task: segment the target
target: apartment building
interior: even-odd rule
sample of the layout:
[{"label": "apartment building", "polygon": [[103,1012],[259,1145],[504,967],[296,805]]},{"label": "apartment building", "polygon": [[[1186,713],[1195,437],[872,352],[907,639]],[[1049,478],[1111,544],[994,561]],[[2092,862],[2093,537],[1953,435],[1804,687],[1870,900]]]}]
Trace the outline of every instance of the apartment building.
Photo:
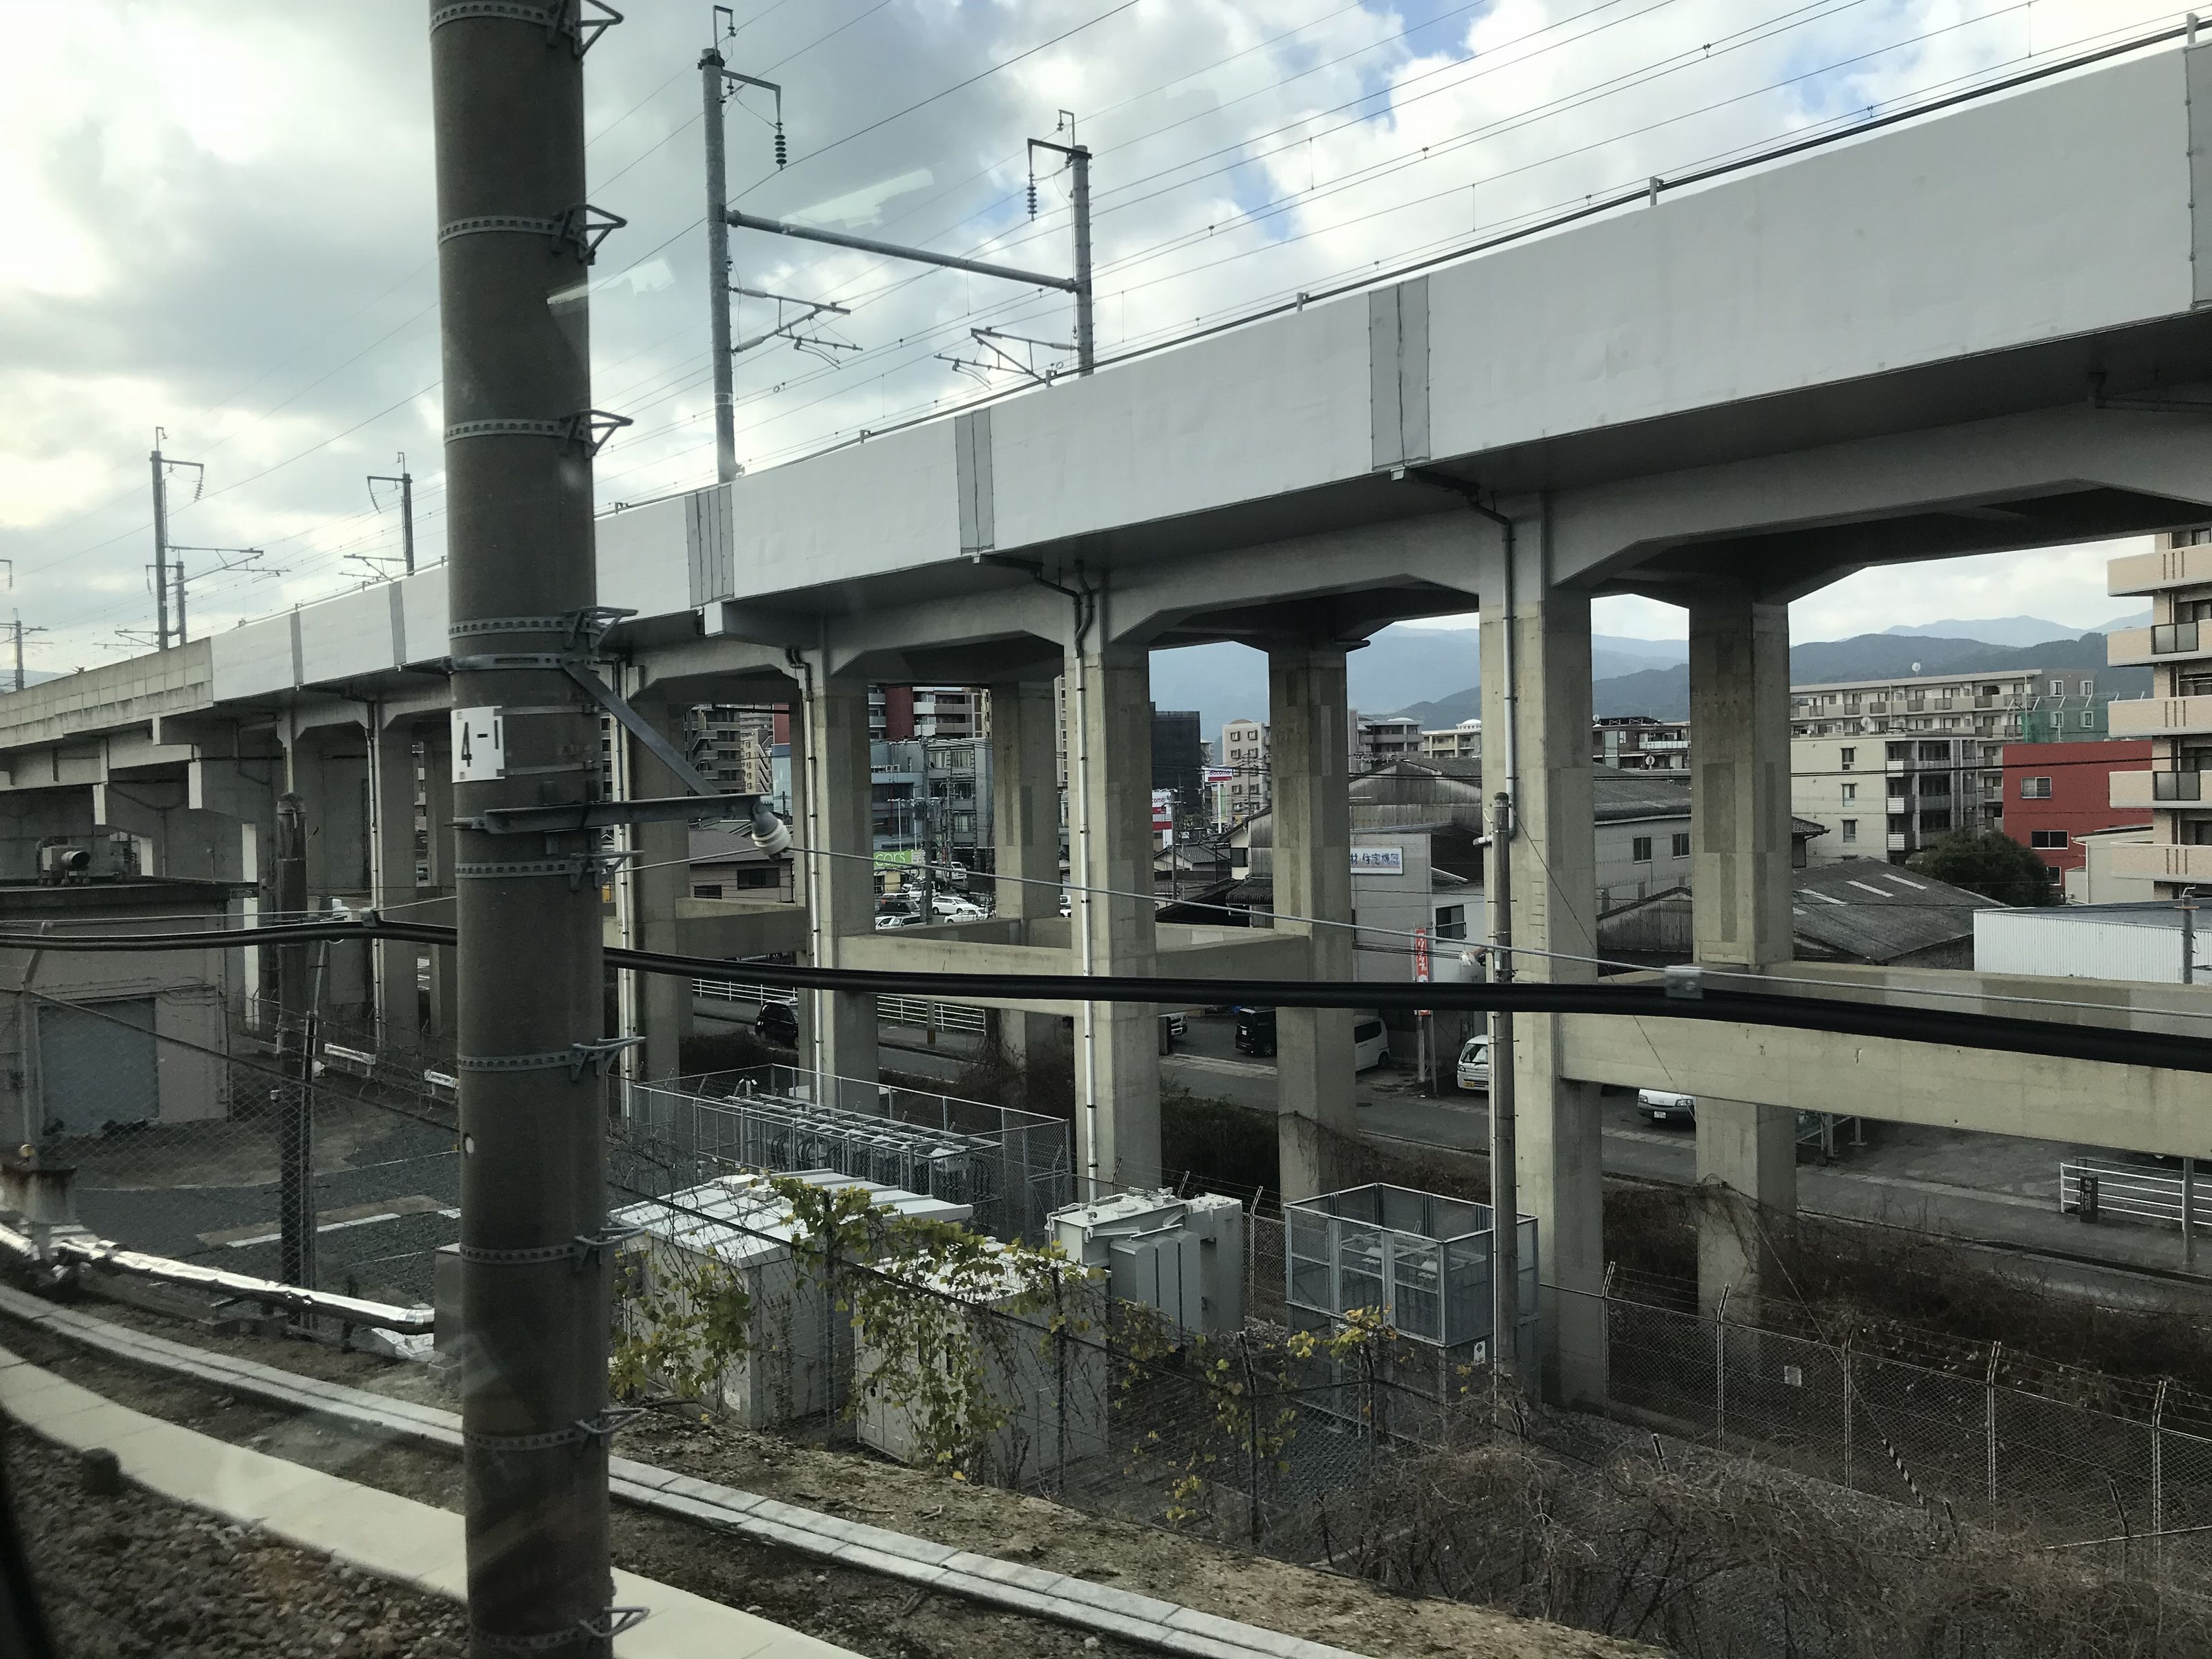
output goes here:
[{"label": "apartment building", "polygon": [[987,696],[980,689],[947,686],[875,685],[869,688],[869,721],[871,739],[897,742],[910,738],[968,738],[988,736]]},{"label": "apartment building", "polygon": [[1810,857],[1816,862],[1856,858],[1883,858],[1899,863],[1952,833],[2002,827],[2004,796],[2002,744],[1974,737],[1893,738],[1855,734],[1850,737],[1802,736],[1791,739],[1792,810],[1798,817],[1820,824],[1828,832],[1813,843]]},{"label": "apartment building", "polygon": [[772,750],[776,739],[776,708],[764,706],[703,705],[690,710],[686,724],[687,750],[691,762],[724,790],[733,793],[770,793],[774,787]]},{"label": "apartment building", "polygon": [[1909,732],[2023,740],[2025,717],[2039,696],[2094,694],[2094,677],[2027,667],[1965,676],[1924,676],[1797,686],[1791,691],[1792,737],[1845,737],[1877,732]]},{"label": "apartment building", "polygon": [[1474,761],[1481,757],[1481,721],[1478,719],[1470,719],[1449,728],[1423,731],[1420,734],[1420,752],[1422,757]]},{"label": "apartment building", "polygon": [[2212,764],[2212,527],[2160,535],[2151,553],[2115,558],[2108,566],[2108,590],[2115,596],[2148,597],[2153,611],[2150,627],[2115,630],[2107,636],[2108,662],[2114,666],[2148,665],[2154,675],[2150,697],[2118,702],[2110,709],[2110,730],[2114,738],[2148,739],[2153,750],[2148,769],[2113,772],[2109,781],[2109,804],[2116,809],[2147,814],[2151,826],[2147,842],[2112,846],[2110,858],[2117,876],[2148,879],[2160,897],[2177,896],[2192,886],[2212,882],[2212,805],[2203,782]]},{"label": "apartment building", "polygon": [[1367,717],[1352,709],[1349,714],[1348,746],[1352,769],[1355,775],[1391,765],[1402,759],[1419,757],[1423,751],[1423,735],[1418,720],[1404,716]]},{"label": "apartment building", "polygon": [[2084,867],[2087,838],[2101,831],[2145,823],[2148,813],[2117,807],[2112,804],[2112,778],[2117,771],[2144,772],[2154,757],[2148,740],[2092,740],[2008,744],[2003,749],[2004,823],[2007,833],[2036,851],[2056,885]]},{"label": "apartment building", "polygon": [[1594,723],[1592,739],[1593,760],[1600,766],[1616,770],[1672,772],[1686,775],[1689,768],[1689,728],[1686,721],[1668,721],[1644,715],[1603,717]]},{"label": "apartment building", "polygon": [[1219,767],[1231,775],[1221,787],[1223,805],[1229,822],[1238,822],[1268,809],[1271,800],[1269,723],[1240,719],[1224,724],[1218,752]]}]

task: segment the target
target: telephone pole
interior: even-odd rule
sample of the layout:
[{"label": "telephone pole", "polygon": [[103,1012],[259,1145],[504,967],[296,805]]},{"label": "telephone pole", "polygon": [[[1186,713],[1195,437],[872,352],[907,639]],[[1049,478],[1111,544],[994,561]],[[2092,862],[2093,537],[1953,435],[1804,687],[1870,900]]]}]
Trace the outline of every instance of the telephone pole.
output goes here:
[{"label": "telephone pole", "polygon": [[580,281],[611,219],[586,202],[582,58],[613,19],[599,0],[539,7],[429,3],[447,466],[458,934],[462,1403],[467,1595],[472,1659],[602,1659],[639,1613],[611,1606],[607,1379],[610,1304],[602,1073],[611,1050],[604,1035],[599,847],[592,801],[600,741],[596,712],[579,695],[611,615],[598,608],[593,558],[592,454],[619,419],[592,409],[586,284]]},{"label": "telephone pole", "polygon": [[416,563],[411,490],[411,472],[407,467],[403,451],[397,459],[402,471],[397,475],[368,475],[368,478],[373,506],[376,505],[374,487],[378,482],[399,485],[401,495],[404,574],[412,575],[416,570]]}]

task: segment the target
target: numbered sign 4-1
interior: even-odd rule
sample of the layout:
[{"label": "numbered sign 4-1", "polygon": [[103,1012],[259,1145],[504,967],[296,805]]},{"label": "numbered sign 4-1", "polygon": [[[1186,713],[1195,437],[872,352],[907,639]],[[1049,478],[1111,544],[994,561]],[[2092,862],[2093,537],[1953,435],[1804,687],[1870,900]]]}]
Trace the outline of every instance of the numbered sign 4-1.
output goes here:
[{"label": "numbered sign 4-1", "polygon": [[453,781],[457,783],[493,781],[504,777],[504,746],[502,712],[494,706],[452,709],[452,734]]}]

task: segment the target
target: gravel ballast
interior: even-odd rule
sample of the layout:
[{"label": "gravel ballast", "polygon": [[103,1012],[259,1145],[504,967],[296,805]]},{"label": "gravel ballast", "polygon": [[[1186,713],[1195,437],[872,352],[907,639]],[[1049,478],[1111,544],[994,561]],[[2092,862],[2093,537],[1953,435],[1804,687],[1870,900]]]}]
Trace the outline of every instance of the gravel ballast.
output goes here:
[{"label": "gravel ballast", "polygon": [[62,1659],[460,1659],[466,1648],[465,1613],[456,1603],[390,1583],[150,1494],[126,1481],[112,1498],[88,1492],[81,1459],[9,1424],[4,1428],[7,1491]]}]

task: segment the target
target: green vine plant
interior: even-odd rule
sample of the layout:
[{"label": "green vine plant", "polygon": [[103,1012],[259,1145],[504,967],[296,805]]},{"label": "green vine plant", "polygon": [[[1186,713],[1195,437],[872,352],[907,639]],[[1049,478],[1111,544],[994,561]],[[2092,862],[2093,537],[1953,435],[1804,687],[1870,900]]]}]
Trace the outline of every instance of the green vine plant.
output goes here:
[{"label": "green vine plant", "polygon": [[[1024,1395],[1041,1402],[1032,1417],[1057,1431],[1065,1463],[1069,1345],[1095,1328],[1093,1272],[1069,1263],[1057,1247],[1006,1243],[945,1221],[900,1216],[854,1186],[820,1186],[783,1175],[767,1180],[783,1207],[791,1256],[820,1328],[816,1334],[834,1415],[844,1421],[867,1412],[884,1435],[904,1442],[908,1461],[957,1479],[1012,1478],[1042,1450],[1025,1438],[1037,1426],[1018,1409]],[[618,1398],[636,1398],[658,1387],[711,1407],[722,1403],[732,1369],[741,1361],[799,1349],[800,1332],[787,1331],[783,1342],[763,1342],[758,1309],[738,1270],[718,1256],[661,1243],[626,1253],[617,1292],[611,1387]],[[803,1318],[795,1298],[786,1317]]]},{"label": "green vine plant", "polygon": [[1302,1428],[1300,1378],[1317,1361],[1328,1365],[1334,1380],[1353,1372],[1362,1427],[1372,1427],[1379,1354],[1396,1338],[1383,1309],[1350,1310],[1328,1333],[1297,1332],[1266,1346],[1249,1331],[1218,1343],[1199,1333],[1185,1336],[1157,1310],[1124,1303],[1115,1308],[1120,1405],[1130,1415],[1148,1412],[1146,1382],[1164,1376],[1163,1364],[1181,1347],[1187,1376],[1206,1392],[1208,1426],[1185,1446],[1171,1448],[1158,1427],[1146,1428],[1133,1440],[1132,1464],[1163,1458],[1168,1477],[1164,1519],[1178,1528],[1218,1518],[1242,1501],[1253,1540],[1259,1538],[1261,1497],[1267,1478],[1288,1474],[1290,1447]]}]

